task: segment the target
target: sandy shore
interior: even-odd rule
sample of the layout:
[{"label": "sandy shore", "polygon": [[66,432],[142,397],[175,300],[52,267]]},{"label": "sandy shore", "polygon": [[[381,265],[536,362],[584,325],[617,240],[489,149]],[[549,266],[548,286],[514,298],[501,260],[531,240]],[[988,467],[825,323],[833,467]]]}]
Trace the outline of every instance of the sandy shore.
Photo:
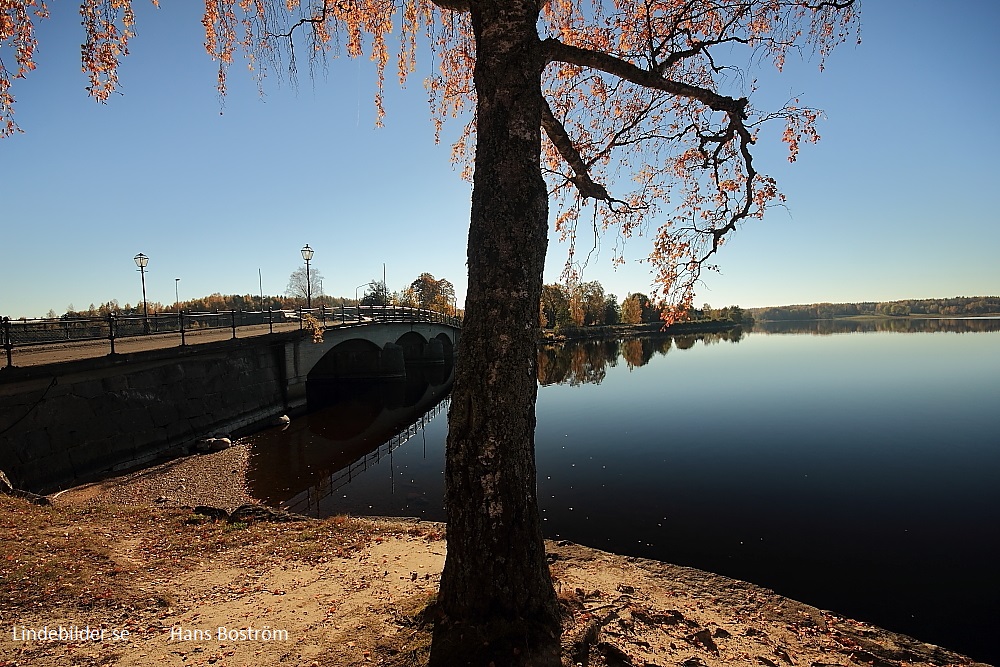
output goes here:
[{"label": "sandy shore", "polygon": [[[6,566],[0,559],[0,580],[12,585],[10,572],[42,578],[46,558],[59,559],[57,544],[74,537],[101,542],[102,564],[55,579],[52,605],[20,599],[14,589],[0,591],[0,625],[26,628],[87,623],[109,631],[132,628],[129,638],[114,642],[29,642],[0,634],[0,666],[113,665],[419,665],[425,657],[430,635],[414,619],[435,593],[446,550],[442,525],[419,521],[327,519],[288,524],[215,525],[193,521],[188,506],[209,505],[229,510],[253,500],[246,492],[247,449],[239,445],[221,452],[183,458],[57,494],[53,508],[38,508],[18,499],[0,498],[10,531],[37,524],[51,557],[8,554]],[[565,609],[566,664],[629,665],[649,667],[719,665],[843,667],[866,666],[979,665],[964,656],[779,596],[761,587],[690,568],[620,556],[563,542],[547,544],[553,581]],[[108,592],[113,604],[76,603],[77,597],[61,598],[54,592],[99,586],[111,572],[121,572],[114,581],[128,585]],[[250,639],[218,634],[218,628],[268,629],[270,634]],[[9,564],[24,559],[20,571]]]}]

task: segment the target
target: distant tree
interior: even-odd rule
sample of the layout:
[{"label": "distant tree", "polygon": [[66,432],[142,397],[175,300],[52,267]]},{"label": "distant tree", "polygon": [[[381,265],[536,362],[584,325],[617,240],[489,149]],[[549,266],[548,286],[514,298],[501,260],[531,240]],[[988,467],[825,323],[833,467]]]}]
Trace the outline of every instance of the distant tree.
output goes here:
[{"label": "distant tree", "polygon": [[294,270],[290,275],[288,284],[285,291],[285,295],[305,302],[308,293],[313,297],[319,297],[322,292],[322,287],[323,277],[321,273],[318,269],[311,267],[309,271],[308,281],[309,289],[307,293],[307,283],[306,268],[303,266]]},{"label": "distant tree", "polygon": [[890,305],[888,310],[888,314],[892,316],[906,316],[910,315],[910,310],[909,306],[901,303],[895,303]]},{"label": "distant tree", "polygon": [[454,288],[451,282],[446,279],[435,279],[434,275],[424,272],[409,285],[415,295],[419,308],[432,309],[444,312],[452,312],[455,295]]},{"label": "distant tree", "polygon": [[626,297],[622,304],[622,323],[635,324],[659,321],[660,309],[656,307],[646,295],[641,293],[632,293]]},{"label": "distant tree", "polygon": [[589,326],[605,324],[606,302],[607,300],[604,289],[599,281],[588,281],[577,286],[579,292],[584,315],[584,320],[583,324]]},{"label": "distant tree", "polygon": [[117,313],[120,309],[117,299],[113,299],[98,306],[98,314],[103,317],[107,317],[110,313]]},{"label": "distant tree", "polygon": [[393,293],[393,302],[400,306],[411,307],[419,307],[419,300],[417,294],[411,287],[408,286],[400,292]]},{"label": "distant tree", "polygon": [[616,295],[612,294],[608,294],[605,301],[604,310],[604,323],[610,325],[619,323],[621,319],[620,307],[618,303]]},{"label": "distant tree", "polygon": [[621,322],[627,324],[638,324],[642,322],[642,306],[638,297],[642,295],[635,294],[631,294],[626,297],[621,306]]},{"label": "distant tree", "polygon": [[540,310],[542,326],[551,329],[565,327],[570,323],[569,300],[565,289],[560,284],[547,284],[542,287]]},{"label": "distant tree", "polygon": [[577,327],[583,327],[586,317],[582,293],[577,289],[570,289],[568,299],[569,316],[571,324]]},{"label": "distant tree", "polygon": [[372,279],[369,283],[364,295],[360,302],[363,305],[376,306],[385,306],[390,304],[390,296],[387,288],[385,282],[379,279]]},{"label": "distant tree", "polygon": [[724,318],[739,324],[743,323],[750,317],[739,305],[733,305],[724,309],[726,312]]}]

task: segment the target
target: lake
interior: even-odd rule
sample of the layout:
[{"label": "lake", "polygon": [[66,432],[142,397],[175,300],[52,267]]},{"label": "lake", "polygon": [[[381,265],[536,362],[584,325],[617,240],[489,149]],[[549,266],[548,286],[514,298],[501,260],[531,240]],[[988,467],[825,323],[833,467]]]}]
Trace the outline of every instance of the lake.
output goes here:
[{"label": "lake", "polygon": [[[692,566],[760,584],[793,598],[1000,664],[1000,651],[993,645],[1000,587],[1000,320],[900,320],[758,324],[751,334],[648,337],[572,343],[540,349],[536,445],[539,503],[546,535],[620,553]],[[442,521],[447,381],[439,371],[414,374],[406,383],[357,385],[329,391],[328,406],[294,421],[287,429],[272,429],[251,437],[251,491],[263,500],[308,513],[413,516]]]}]

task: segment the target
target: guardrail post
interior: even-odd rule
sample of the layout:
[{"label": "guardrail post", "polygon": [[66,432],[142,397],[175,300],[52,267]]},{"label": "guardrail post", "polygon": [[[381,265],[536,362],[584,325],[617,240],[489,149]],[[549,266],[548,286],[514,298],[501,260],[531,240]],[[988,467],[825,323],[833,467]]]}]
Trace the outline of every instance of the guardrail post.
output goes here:
[{"label": "guardrail post", "polygon": [[232,339],[236,339],[237,335],[237,312],[238,312],[235,308],[231,313],[232,338]]},{"label": "guardrail post", "polygon": [[304,328],[303,315],[303,311],[301,306],[299,306],[298,309],[298,319],[300,327],[300,331]]},{"label": "guardrail post", "polygon": [[181,339],[181,346],[186,346],[186,340],[184,324],[184,318],[183,311],[178,311],[179,328]]},{"label": "guardrail post", "polygon": [[116,316],[114,312],[110,312],[108,316],[109,339],[110,343],[110,355],[116,354],[115,347],[115,339],[117,320]]},{"label": "guardrail post", "polygon": [[3,325],[2,330],[3,328],[3,344],[6,354],[6,363],[7,367],[12,367],[12,349],[13,347],[11,330],[10,317],[4,316],[2,321]]},{"label": "guardrail post", "polygon": [[268,317],[269,333],[273,333],[273,318],[272,307],[268,307]]}]

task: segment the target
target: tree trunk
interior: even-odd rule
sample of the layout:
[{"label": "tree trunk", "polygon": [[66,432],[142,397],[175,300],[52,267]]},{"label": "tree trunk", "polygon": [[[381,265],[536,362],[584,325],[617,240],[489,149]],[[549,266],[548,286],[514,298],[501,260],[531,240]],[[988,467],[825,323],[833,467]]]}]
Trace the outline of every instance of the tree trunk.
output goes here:
[{"label": "tree trunk", "polygon": [[469,287],[450,412],[446,462],[447,556],[440,587],[439,608],[444,616],[435,628],[431,665],[559,665],[559,614],[544,552],[537,502],[534,445],[536,382],[536,342],[544,260],[547,243],[547,190],[540,171],[541,71],[544,65],[537,30],[538,0],[482,0],[470,2],[476,41],[477,145],[468,251]]}]

